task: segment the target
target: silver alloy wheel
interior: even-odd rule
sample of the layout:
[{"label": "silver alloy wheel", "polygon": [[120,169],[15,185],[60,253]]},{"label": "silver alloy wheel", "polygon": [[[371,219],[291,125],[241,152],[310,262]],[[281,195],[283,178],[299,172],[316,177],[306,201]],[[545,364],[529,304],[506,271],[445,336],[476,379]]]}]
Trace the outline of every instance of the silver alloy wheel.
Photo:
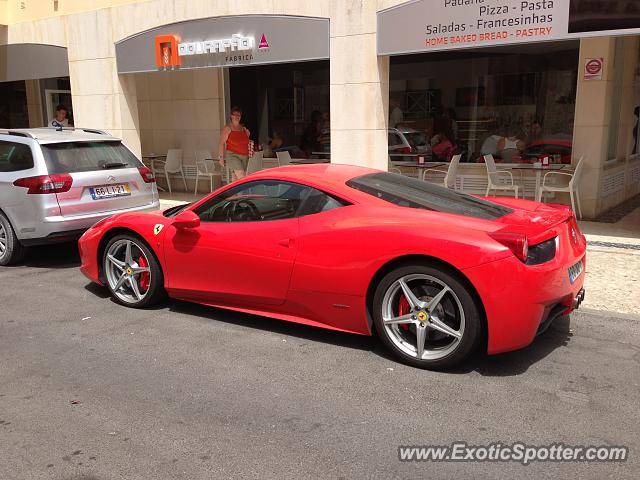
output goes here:
[{"label": "silver alloy wheel", "polygon": [[[459,298],[447,284],[437,278],[423,274],[410,274],[397,279],[385,292],[382,302],[382,318],[386,332],[393,343],[404,353],[420,360],[438,360],[452,353],[458,346],[464,334],[465,322],[464,310]],[[400,306],[403,297],[408,304],[406,313],[402,312]]]},{"label": "silver alloy wheel", "polygon": [[[124,302],[129,303],[137,303],[145,298],[150,289],[152,280],[150,267],[140,265],[140,261],[143,257],[145,265],[150,265],[149,260],[142,249],[133,241],[126,239],[122,239],[113,243],[109,248],[106,254],[104,266],[107,280],[112,290],[117,297]],[[148,274],[148,285],[144,286],[141,285],[141,278],[144,273]]]},{"label": "silver alloy wheel", "polygon": [[6,255],[8,248],[8,239],[7,232],[3,224],[1,222],[0,225],[0,259],[4,257]]}]

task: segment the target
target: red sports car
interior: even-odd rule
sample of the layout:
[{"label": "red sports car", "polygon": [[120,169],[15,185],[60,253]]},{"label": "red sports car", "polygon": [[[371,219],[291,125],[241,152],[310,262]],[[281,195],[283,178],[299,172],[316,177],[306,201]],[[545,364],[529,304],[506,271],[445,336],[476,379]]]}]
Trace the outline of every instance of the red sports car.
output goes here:
[{"label": "red sports car", "polygon": [[96,224],[80,238],[81,270],[91,281],[107,286],[117,301],[129,307],[147,307],[168,295],[173,298],[362,335],[377,334],[392,352],[404,362],[423,368],[446,368],[461,362],[480,344],[490,355],[525,347],[556,317],[570,312],[582,302],[586,243],[569,208],[507,198],[480,198],[459,193],[405,176],[355,166],[323,164],[290,166],[262,171],[226,186],[198,202],[153,213],[119,214]]}]

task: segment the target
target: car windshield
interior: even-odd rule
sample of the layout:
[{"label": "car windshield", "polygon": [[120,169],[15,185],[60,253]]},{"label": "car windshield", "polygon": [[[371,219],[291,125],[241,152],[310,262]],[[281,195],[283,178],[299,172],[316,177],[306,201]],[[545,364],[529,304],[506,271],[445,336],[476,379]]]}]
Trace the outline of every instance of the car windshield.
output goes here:
[{"label": "car windshield", "polygon": [[59,174],[123,168],[137,168],[142,166],[141,162],[119,141],[102,141],[100,142],[68,142],[42,145],[42,149],[49,174]]},{"label": "car windshield", "polygon": [[468,195],[455,192],[451,190],[423,181],[397,174],[382,172],[357,177],[348,181],[346,185],[399,206],[424,209],[434,211],[492,220],[510,214],[513,210],[503,206]]}]

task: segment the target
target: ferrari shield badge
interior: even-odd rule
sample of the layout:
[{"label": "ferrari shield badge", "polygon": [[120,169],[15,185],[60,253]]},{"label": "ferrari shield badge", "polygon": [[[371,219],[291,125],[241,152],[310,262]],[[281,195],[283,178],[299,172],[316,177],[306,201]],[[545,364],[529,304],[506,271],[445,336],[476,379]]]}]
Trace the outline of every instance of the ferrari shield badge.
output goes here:
[{"label": "ferrari shield badge", "polygon": [[157,236],[162,230],[164,226],[163,224],[156,224],[154,227],[154,235],[156,235]]}]

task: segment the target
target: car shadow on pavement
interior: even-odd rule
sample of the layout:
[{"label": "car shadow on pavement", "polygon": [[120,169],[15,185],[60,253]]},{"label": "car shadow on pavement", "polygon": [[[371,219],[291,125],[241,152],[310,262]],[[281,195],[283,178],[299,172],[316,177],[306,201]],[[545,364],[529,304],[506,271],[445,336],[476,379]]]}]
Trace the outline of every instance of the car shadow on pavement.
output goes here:
[{"label": "car shadow on pavement", "polygon": [[[173,312],[250,328],[348,348],[368,351],[387,360],[397,363],[398,361],[384,346],[376,336],[371,337],[325,329],[261,316],[247,314],[170,299],[165,306]],[[558,348],[568,345],[572,334],[570,328],[570,316],[557,318],[546,332],[537,337],[531,345],[521,350],[491,356],[479,351],[475,352],[469,360],[459,367],[446,371],[450,374],[468,374],[475,371],[483,376],[496,377],[522,375],[533,365],[542,360]]]},{"label": "car shadow on pavement", "polygon": [[568,345],[573,334],[570,328],[570,316],[563,316],[556,319],[545,332],[535,338],[532,344],[520,350],[494,355],[489,355],[478,351],[474,357],[464,365],[449,373],[469,373],[474,371],[483,376],[493,377],[512,376],[523,374],[532,366],[545,358],[557,349]]},{"label": "car shadow on pavement", "polygon": [[273,333],[350,348],[362,350],[371,350],[372,344],[370,337],[311,326],[280,320],[269,317],[247,314],[224,309],[170,299],[166,306],[173,312],[196,317],[235,325],[251,329],[268,331]]},{"label": "car shadow on pavement", "polygon": [[96,284],[96,283],[91,282],[86,284],[84,288],[89,292],[98,297],[102,299],[110,298],[114,303],[120,305],[114,300],[107,287]]},{"label": "car shadow on pavement", "polygon": [[23,261],[18,264],[14,267],[8,267],[6,268],[26,267],[56,269],[76,268],[80,266],[80,261],[77,242],[65,243],[41,246],[35,246],[29,248]]}]

